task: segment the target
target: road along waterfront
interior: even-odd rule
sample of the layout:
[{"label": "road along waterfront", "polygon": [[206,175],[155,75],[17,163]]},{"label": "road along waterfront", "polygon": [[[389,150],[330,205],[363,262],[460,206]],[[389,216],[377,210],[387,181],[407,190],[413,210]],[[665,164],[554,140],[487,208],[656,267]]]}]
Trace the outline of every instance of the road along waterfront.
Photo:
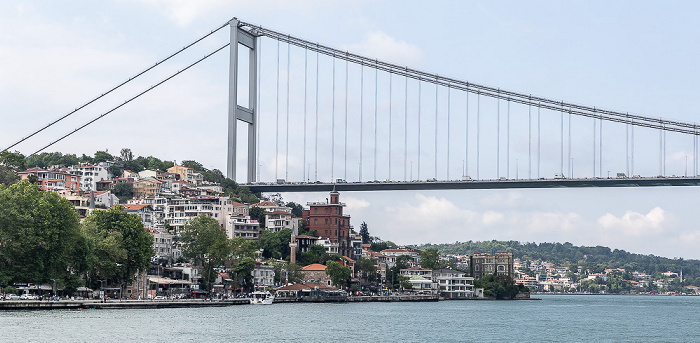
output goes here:
[{"label": "road along waterfront", "polygon": [[251,306],[202,307],[169,309],[84,310],[66,311],[0,311],[0,324],[3,340],[43,342],[66,341],[138,342],[193,341],[226,341],[235,342],[268,341],[305,342],[354,341],[402,342],[433,341],[444,342],[467,341],[498,342],[508,340],[531,342],[591,341],[614,342],[658,341],[667,342],[687,342],[700,341],[697,312],[700,307],[700,297],[589,295],[541,295],[542,301],[462,301],[416,302],[306,303]]}]

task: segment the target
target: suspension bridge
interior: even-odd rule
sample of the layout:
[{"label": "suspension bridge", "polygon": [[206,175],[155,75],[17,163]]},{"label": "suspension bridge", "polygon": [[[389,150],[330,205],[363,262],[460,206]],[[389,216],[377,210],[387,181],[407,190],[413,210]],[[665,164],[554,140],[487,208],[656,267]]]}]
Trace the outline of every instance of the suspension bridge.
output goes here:
[{"label": "suspension bridge", "polygon": [[39,149],[35,155],[97,121],[221,51],[229,50],[227,177],[248,186],[255,192],[292,192],[341,190],[499,189],[506,188],[698,186],[698,128],[696,124],[613,110],[498,88],[403,66],[323,45],[234,18],[156,63],[66,114],[34,131],[3,150],[10,150],[51,126],[67,118],[195,45],[228,28],[228,41],[182,69]]}]

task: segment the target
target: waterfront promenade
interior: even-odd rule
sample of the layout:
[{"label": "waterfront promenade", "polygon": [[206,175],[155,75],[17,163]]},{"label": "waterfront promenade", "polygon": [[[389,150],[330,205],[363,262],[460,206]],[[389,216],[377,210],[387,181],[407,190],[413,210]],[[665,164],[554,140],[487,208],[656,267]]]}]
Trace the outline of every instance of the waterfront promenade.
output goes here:
[{"label": "waterfront promenade", "polygon": [[[71,300],[49,301],[28,300],[10,301],[0,301],[0,310],[69,310],[92,309],[151,309],[197,307],[222,307],[249,304],[249,298],[235,298],[237,299],[215,300],[192,299],[174,300],[109,300],[105,302],[98,300]],[[325,302],[416,302],[437,301],[441,299],[436,295],[397,295],[395,296],[365,296],[334,298],[276,298],[274,303],[289,303],[310,302],[314,303]]]}]

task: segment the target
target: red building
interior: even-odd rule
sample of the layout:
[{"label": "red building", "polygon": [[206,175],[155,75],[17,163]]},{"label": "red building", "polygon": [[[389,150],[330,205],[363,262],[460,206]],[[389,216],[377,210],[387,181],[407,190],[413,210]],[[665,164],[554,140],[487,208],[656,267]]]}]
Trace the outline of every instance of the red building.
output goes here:
[{"label": "red building", "polygon": [[38,184],[40,189],[54,191],[67,189],[73,192],[78,192],[80,189],[80,176],[57,170],[49,170],[37,168],[31,168],[25,171],[18,172],[18,174],[22,180],[29,178],[30,175],[34,175]]},{"label": "red building", "polygon": [[327,198],[325,203],[321,202],[313,202],[307,203],[309,209],[303,211],[303,216],[306,220],[310,231],[315,231],[318,236],[324,239],[328,239],[333,243],[337,243],[339,254],[345,256],[353,256],[350,232],[352,228],[350,224],[350,216],[343,215],[343,209],[346,205],[339,201],[339,193],[334,189],[330,194],[330,200]]}]

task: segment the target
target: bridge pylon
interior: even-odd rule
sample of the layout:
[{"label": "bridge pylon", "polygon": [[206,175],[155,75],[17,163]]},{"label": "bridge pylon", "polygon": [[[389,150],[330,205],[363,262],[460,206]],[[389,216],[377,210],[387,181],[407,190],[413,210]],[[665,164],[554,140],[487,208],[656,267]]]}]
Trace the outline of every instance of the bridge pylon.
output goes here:
[{"label": "bridge pylon", "polygon": [[[247,182],[256,182],[256,168],[257,164],[256,155],[256,136],[258,122],[257,95],[257,48],[258,40],[255,34],[240,27],[238,18],[234,18],[229,22],[230,30],[230,47],[229,84],[228,115],[227,175],[232,180],[236,181],[237,127],[238,119],[248,124],[248,144]],[[249,48],[249,68],[248,87],[249,95],[248,108],[238,105],[238,66],[239,44]]]}]

